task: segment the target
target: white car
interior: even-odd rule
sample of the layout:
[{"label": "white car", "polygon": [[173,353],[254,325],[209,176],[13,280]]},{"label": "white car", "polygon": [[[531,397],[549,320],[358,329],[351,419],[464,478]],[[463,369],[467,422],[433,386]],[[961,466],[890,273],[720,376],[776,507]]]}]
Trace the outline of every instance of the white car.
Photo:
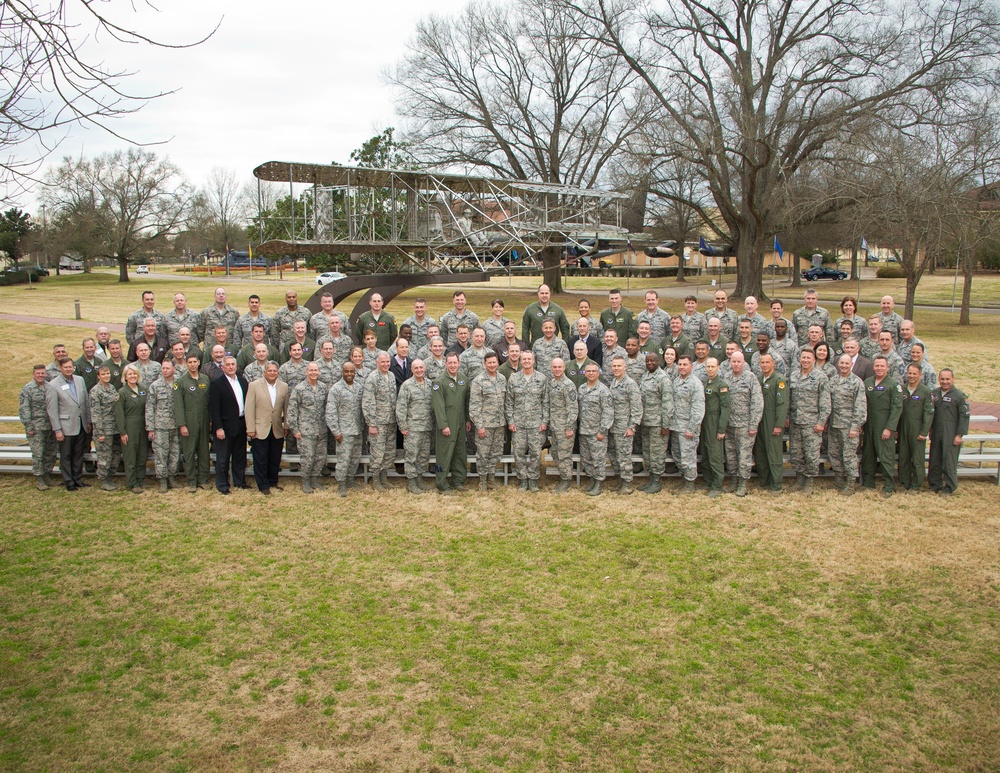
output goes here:
[{"label": "white car", "polygon": [[139,265],[136,270],[136,275],[147,275],[150,273],[147,265]]},{"label": "white car", "polygon": [[340,272],[325,272],[317,275],[317,285],[325,285],[332,282],[340,281],[347,278],[347,275]]}]

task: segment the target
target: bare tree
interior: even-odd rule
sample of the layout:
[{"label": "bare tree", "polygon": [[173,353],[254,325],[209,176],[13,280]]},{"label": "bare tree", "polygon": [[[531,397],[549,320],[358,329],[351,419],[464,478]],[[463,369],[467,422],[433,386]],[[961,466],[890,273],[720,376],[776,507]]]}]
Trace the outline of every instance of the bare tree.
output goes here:
[{"label": "bare tree", "polygon": [[[399,113],[407,122],[407,140],[415,155],[428,165],[461,166],[501,177],[591,188],[601,183],[610,161],[647,116],[634,88],[638,80],[619,58],[611,56],[596,39],[598,29],[591,27],[592,37],[580,36],[576,16],[556,0],[513,0],[498,6],[475,1],[457,18],[431,17],[419,23],[415,38],[401,61],[386,77],[399,93]],[[547,282],[558,292],[560,248],[556,247],[543,253]]]},{"label": "bare tree", "polygon": [[152,245],[158,245],[183,227],[192,195],[178,168],[168,160],[158,158],[154,153],[137,148],[102,155],[92,159],[66,159],[46,175],[47,187],[43,193],[43,200],[57,212],[71,211],[82,206],[90,207],[97,218],[96,228],[102,255],[119,263],[119,282],[129,282],[128,262]]},{"label": "bare tree", "polygon": [[255,207],[251,208],[251,202],[246,199],[247,184],[240,181],[235,170],[216,167],[211,170],[205,192],[205,202],[218,227],[219,249],[244,246],[247,224]]},{"label": "bare tree", "polygon": [[126,88],[132,71],[109,64],[106,47],[93,44],[95,40],[108,40],[166,48],[184,48],[197,45],[215,32],[193,42],[176,44],[160,41],[133,27],[134,16],[141,8],[133,3],[98,3],[91,0],[4,0],[0,7],[0,82],[4,86],[0,100],[0,197],[4,198],[19,187],[22,179],[33,174],[43,159],[57,146],[69,124],[82,123],[98,127],[120,137],[113,127],[113,118],[139,110],[147,102],[171,91],[137,93]]},{"label": "bare tree", "polygon": [[857,121],[930,93],[945,100],[952,86],[974,81],[995,67],[1000,41],[996,8],[990,0],[930,0],[920,3],[891,3],[878,0],[718,0],[678,0],[653,5],[637,0],[565,0],[590,23],[601,25],[598,37],[642,78],[662,111],[684,136],[677,150],[698,165],[711,190],[720,217],[737,246],[737,296],[762,294],[763,254],[784,215],[780,209],[780,187],[807,162],[822,155],[834,143],[849,141]]}]

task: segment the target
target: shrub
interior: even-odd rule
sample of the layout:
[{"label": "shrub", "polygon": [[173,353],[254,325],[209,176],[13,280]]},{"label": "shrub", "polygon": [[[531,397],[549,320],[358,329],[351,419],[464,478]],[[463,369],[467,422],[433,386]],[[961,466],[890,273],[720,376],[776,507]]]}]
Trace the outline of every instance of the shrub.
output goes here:
[{"label": "shrub", "polygon": [[878,268],[876,274],[876,278],[893,279],[905,278],[905,273],[902,267],[895,265],[886,265]]}]

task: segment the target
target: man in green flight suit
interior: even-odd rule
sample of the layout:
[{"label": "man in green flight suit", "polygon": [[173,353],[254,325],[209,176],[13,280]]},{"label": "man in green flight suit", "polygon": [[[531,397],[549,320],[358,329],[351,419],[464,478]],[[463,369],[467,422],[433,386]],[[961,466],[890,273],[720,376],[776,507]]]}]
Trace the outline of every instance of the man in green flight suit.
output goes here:
[{"label": "man in green flight suit", "polygon": [[930,438],[931,442],[928,476],[928,481],[932,490],[942,496],[950,496],[957,487],[957,466],[964,435],[969,431],[970,409],[965,393],[954,387],[954,375],[951,369],[944,368],[938,373],[939,387],[933,391],[931,396],[935,409]]},{"label": "man in green flight suit", "polygon": [[760,380],[764,402],[763,413],[755,443],[754,453],[759,479],[760,488],[778,492],[782,490],[782,478],[783,460],[782,449],[783,435],[788,414],[789,398],[787,381],[784,376],[776,371],[774,357],[767,353],[760,356],[759,363],[761,371]]},{"label": "man in green flight suit", "polygon": [[721,495],[724,476],[724,440],[728,426],[730,409],[729,386],[719,375],[718,359],[708,358],[705,365],[705,369],[708,380],[704,387],[705,401],[705,412],[701,427],[701,440],[703,475],[709,487],[707,494],[711,499]]},{"label": "man in green flight suit", "polygon": [[889,376],[889,367],[887,357],[877,354],[873,361],[874,376],[865,380],[865,384],[868,413],[864,431],[864,444],[862,464],[862,483],[865,488],[876,488],[875,479],[876,470],[880,470],[884,479],[883,496],[890,497],[894,490],[895,445],[894,437],[902,410],[902,387],[897,381]]},{"label": "man in green flight suit", "polygon": [[[452,352],[447,355],[445,370],[432,384],[432,403],[436,428],[436,461],[438,468],[436,476],[436,486],[441,493],[461,490],[467,475],[467,433],[469,429],[468,410],[470,383],[465,373],[459,371],[459,356]],[[448,478],[450,472],[451,476],[450,484]]]},{"label": "man in green flight suit", "polygon": [[187,372],[177,380],[177,387],[174,393],[174,416],[181,438],[181,448],[184,456],[185,472],[189,488],[192,492],[208,484],[210,467],[209,460],[209,378],[199,372],[200,358],[195,354],[191,354],[186,358]]}]

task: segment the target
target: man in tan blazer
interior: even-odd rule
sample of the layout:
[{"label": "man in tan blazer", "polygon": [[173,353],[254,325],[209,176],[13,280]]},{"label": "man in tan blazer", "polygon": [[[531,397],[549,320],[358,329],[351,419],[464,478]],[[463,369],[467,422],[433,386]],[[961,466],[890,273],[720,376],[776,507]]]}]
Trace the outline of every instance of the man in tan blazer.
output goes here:
[{"label": "man in tan blazer", "polygon": [[285,419],[289,394],[287,384],[278,379],[278,364],[270,360],[266,365],[263,378],[252,382],[248,387],[244,412],[247,432],[251,444],[254,477],[260,492],[265,495],[270,495],[272,489],[282,490],[278,477],[286,428]]}]

